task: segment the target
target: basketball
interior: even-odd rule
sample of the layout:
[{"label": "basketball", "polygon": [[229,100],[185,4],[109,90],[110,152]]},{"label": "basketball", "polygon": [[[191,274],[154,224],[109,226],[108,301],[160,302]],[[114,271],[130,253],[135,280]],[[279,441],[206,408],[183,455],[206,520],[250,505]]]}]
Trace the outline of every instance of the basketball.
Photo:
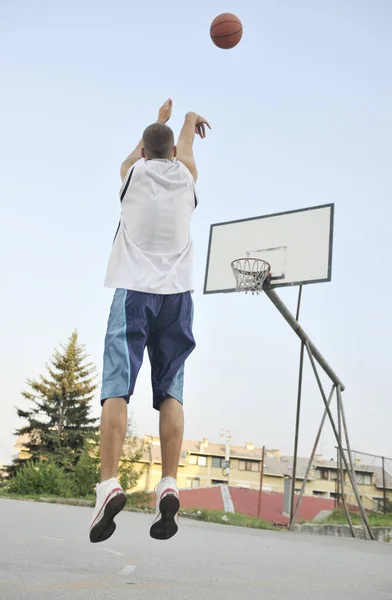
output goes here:
[{"label": "basketball", "polygon": [[213,42],[216,46],[222,49],[230,49],[236,46],[241,39],[243,30],[241,22],[235,14],[227,13],[223,13],[215,18],[211,24],[210,29],[210,35]]}]

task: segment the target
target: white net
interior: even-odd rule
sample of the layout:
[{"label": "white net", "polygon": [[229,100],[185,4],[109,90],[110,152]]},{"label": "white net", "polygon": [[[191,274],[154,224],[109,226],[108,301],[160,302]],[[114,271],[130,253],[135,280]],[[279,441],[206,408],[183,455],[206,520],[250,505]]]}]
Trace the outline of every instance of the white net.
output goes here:
[{"label": "white net", "polygon": [[236,287],[237,291],[251,292],[252,294],[261,292],[265,281],[270,271],[270,264],[262,259],[248,258],[241,258],[233,261],[231,265],[236,281]]}]

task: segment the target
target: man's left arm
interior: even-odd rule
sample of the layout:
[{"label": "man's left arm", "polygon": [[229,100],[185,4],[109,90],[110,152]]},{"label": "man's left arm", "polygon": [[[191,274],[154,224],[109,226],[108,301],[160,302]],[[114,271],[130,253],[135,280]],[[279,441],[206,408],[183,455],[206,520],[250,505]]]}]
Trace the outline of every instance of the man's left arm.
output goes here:
[{"label": "man's left arm", "polygon": [[[121,166],[120,172],[122,181],[124,181],[127,173],[132,166],[142,157],[143,139],[141,139],[137,146],[131,153],[123,162]],[[173,103],[170,97],[162,106],[159,110],[157,122],[165,124],[169,120],[171,116]]]}]

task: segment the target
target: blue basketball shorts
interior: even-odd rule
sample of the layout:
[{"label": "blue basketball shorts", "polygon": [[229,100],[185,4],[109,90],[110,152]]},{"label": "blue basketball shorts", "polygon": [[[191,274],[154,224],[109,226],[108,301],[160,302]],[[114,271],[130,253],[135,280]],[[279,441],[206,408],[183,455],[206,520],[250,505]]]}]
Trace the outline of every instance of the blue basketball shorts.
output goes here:
[{"label": "blue basketball shorts", "polygon": [[144,350],[147,346],[151,367],[151,376],[153,396],[153,407],[158,410],[163,401],[168,395],[183,403],[184,366],[185,361],[196,346],[192,331],[193,317],[193,300],[190,292],[166,295],[145,293],[121,289],[116,289],[110,311],[105,341],[101,404],[108,398],[122,397],[128,402],[134,390],[138,374],[143,361]]}]

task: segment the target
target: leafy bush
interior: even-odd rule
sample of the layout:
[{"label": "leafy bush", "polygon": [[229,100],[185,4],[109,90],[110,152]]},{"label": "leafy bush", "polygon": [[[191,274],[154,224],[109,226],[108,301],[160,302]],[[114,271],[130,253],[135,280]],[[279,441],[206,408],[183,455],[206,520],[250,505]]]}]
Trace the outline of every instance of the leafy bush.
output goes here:
[{"label": "leafy bush", "polygon": [[63,468],[56,465],[54,461],[50,460],[42,460],[38,461],[28,461],[22,468],[17,471],[16,475],[9,480],[8,489],[10,493],[25,495],[55,495],[63,497],[68,497],[71,492],[71,480]]},{"label": "leafy bush", "polygon": [[150,509],[155,507],[155,496],[149,492],[143,491],[132,492],[128,497],[128,507],[135,508],[144,509]]},{"label": "leafy bush", "polygon": [[74,472],[70,475],[72,478],[72,492],[77,497],[85,497],[94,494],[96,482],[99,482],[99,463],[97,458],[91,454],[88,447],[82,452],[82,453],[76,465]]},{"label": "leafy bush", "polygon": [[134,433],[132,421],[128,420],[127,436],[126,437],[118,470],[118,480],[125,491],[130,492],[135,488],[143,470],[137,464],[143,456],[143,446],[140,446],[139,441]]}]

